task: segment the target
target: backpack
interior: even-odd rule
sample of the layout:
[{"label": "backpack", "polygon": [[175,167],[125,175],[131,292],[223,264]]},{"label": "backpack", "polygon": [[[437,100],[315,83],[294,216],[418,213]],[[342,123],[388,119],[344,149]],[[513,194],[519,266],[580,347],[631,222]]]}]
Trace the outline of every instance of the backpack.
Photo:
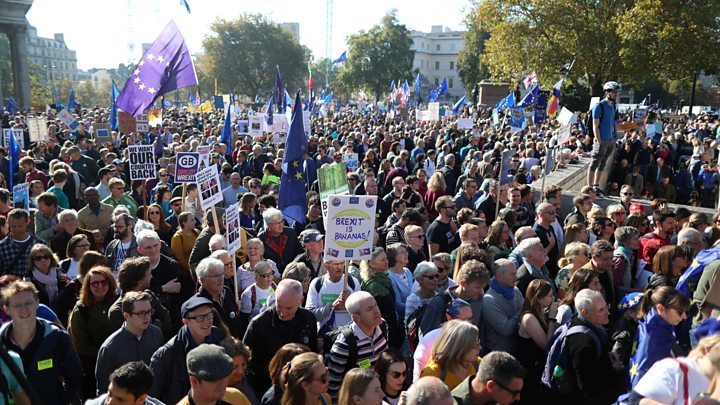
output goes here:
[{"label": "backpack", "polygon": [[[324,283],[324,276],[320,276],[319,278],[318,276],[318,282],[316,282],[315,287],[316,292],[319,293]],[[354,278],[348,274],[347,277],[347,284],[350,289],[353,290],[355,289],[355,285]]]},{"label": "backpack", "polygon": [[[429,304],[424,304],[419,307],[408,316],[406,327],[406,332],[410,352],[413,353],[419,344],[420,336],[420,327],[424,315]],[[446,306],[452,299],[448,293],[445,293],[440,295],[443,297],[444,303]]]},{"label": "backpack", "polygon": [[[257,297],[256,284],[251,285],[251,309],[255,309],[257,301]],[[272,282],[271,285],[271,289],[272,287],[273,291],[277,289],[276,283]]]},{"label": "backpack", "polygon": [[[347,373],[350,370],[357,367],[358,354],[357,339],[353,331],[352,324],[342,326],[331,331],[326,334],[323,343],[323,355],[326,361],[329,359],[331,350],[335,342],[341,334],[347,343],[348,347],[348,354],[343,374]],[[388,325],[383,321],[380,326],[382,334],[387,338],[388,336]]]},{"label": "backpack", "polygon": [[586,333],[592,338],[595,344],[598,360],[601,355],[602,346],[600,341],[596,334],[589,327],[582,325],[570,326],[569,323],[561,325],[554,333],[549,343],[549,349],[545,366],[542,376],[542,384],[563,396],[567,396],[572,394],[578,390],[575,375],[569,362],[566,345],[566,340],[568,336],[580,333]]}]

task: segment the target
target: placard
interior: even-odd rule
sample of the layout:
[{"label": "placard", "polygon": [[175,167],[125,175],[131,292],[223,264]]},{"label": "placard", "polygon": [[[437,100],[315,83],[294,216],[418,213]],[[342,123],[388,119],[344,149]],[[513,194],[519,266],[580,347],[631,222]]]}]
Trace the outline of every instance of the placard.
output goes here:
[{"label": "placard", "polygon": [[431,102],[433,103],[428,103],[428,110],[427,121],[438,121],[440,116],[440,104],[437,102]]},{"label": "placard", "polygon": [[249,117],[249,129],[248,131],[251,136],[255,138],[261,137],[263,136],[264,122],[265,122],[264,115],[254,115]]},{"label": "placard", "polygon": [[216,165],[212,165],[196,173],[196,182],[198,186],[201,205],[202,210],[204,211],[223,201],[220,185],[218,170]]},{"label": "placard", "polygon": [[277,148],[278,146],[282,144],[286,144],[288,134],[284,132],[278,132],[273,134],[273,141]]},{"label": "placard", "polygon": [[343,164],[344,162],[347,167],[348,171],[353,171],[357,170],[359,166],[359,162],[358,155],[357,153],[344,153],[342,158]]},{"label": "placard", "polygon": [[3,137],[2,141],[5,148],[9,150],[9,144],[10,136],[14,135],[16,142],[21,149],[24,149],[24,133],[22,128],[3,128]]},{"label": "placard", "polygon": [[319,169],[318,172],[318,181],[320,196],[321,199],[327,198],[330,195],[340,195],[349,194],[349,189],[347,179],[347,167],[345,163],[334,163],[330,165]]},{"label": "placard", "polygon": [[126,135],[132,132],[135,132],[137,123],[135,118],[130,114],[123,111],[119,111],[118,114],[118,127],[119,131]]},{"label": "placard", "polygon": [[200,155],[196,152],[177,152],[176,161],[175,183],[194,183],[196,179],[196,174],[198,170],[200,159]]},{"label": "placard", "polygon": [[47,119],[43,117],[37,117],[35,118],[28,118],[27,121],[30,137],[31,142],[39,142],[48,140]]},{"label": "placard", "polygon": [[273,123],[271,129],[272,133],[288,133],[289,127],[287,115],[283,114],[273,114]]},{"label": "placard", "polygon": [[249,124],[248,120],[238,120],[237,123],[237,130],[238,134],[243,135],[248,135],[249,133]]},{"label": "placard", "polygon": [[157,177],[154,151],[154,145],[131,145],[127,147],[130,166],[129,167],[131,180],[141,180],[154,179]]},{"label": "placard", "polygon": [[227,247],[228,255],[233,256],[241,247],[241,241],[240,232],[241,232],[239,211],[240,203],[236,202],[227,208],[225,212],[225,223]]},{"label": "placard", "polygon": [[561,125],[565,125],[569,123],[574,124],[577,120],[577,116],[565,107],[562,107],[562,108],[557,118],[557,120]]},{"label": "placard", "polygon": [[199,163],[197,171],[202,170],[206,168],[210,165],[209,155],[212,147],[208,145],[202,145],[197,147],[197,152],[199,155]]},{"label": "placard", "polygon": [[137,115],[136,124],[136,131],[139,132],[145,133],[149,132],[148,115],[146,114],[142,114],[138,116]]},{"label": "placard", "polygon": [[330,195],[328,198],[329,202],[327,228],[325,247],[325,257],[329,259],[344,260],[357,260],[370,259],[372,254],[377,196]]},{"label": "placard", "polygon": [[20,208],[29,213],[30,208],[29,201],[30,203],[29,192],[30,183],[22,183],[17,185],[13,186],[13,208]]},{"label": "placard", "polygon": [[460,118],[458,119],[457,128],[460,129],[472,129],[474,125],[473,123],[473,119],[471,118]]},{"label": "placard", "polygon": [[306,137],[309,137],[311,134],[311,124],[310,115],[308,112],[307,114],[303,113],[303,126]]},{"label": "placard", "polygon": [[66,109],[64,109],[57,113],[57,118],[59,119],[72,130],[74,131],[79,125],[79,124],[75,119],[73,115],[69,113]]},{"label": "placard", "polygon": [[112,141],[111,135],[111,131],[110,124],[106,123],[98,123],[94,125],[94,130],[97,144],[99,146]]}]

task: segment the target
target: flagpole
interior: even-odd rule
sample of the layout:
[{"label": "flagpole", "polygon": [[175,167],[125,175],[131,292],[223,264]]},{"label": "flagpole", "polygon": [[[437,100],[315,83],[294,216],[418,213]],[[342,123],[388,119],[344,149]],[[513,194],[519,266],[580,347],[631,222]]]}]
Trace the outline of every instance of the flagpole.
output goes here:
[{"label": "flagpole", "polygon": [[550,155],[550,150],[546,145],[545,149],[546,153],[544,164],[542,166],[542,173],[543,175],[541,185],[540,193],[544,193],[543,192],[545,188],[545,182],[547,174],[547,166]]},{"label": "flagpole", "polygon": [[500,202],[500,189],[502,180],[503,170],[503,160],[504,162],[503,156],[505,151],[503,150],[501,154],[500,168],[498,176],[498,180],[496,188],[496,201],[495,218],[496,220],[499,212]]}]

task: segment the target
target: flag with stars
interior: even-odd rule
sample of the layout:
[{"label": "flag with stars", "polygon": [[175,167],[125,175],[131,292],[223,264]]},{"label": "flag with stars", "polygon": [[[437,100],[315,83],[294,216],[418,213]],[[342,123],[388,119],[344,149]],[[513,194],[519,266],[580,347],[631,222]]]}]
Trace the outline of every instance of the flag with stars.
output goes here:
[{"label": "flag with stars", "polygon": [[673,344],[676,339],[674,331],[675,327],[671,324],[664,320],[657,310],[654,306],[647,315],[640,322],[635,339],[636,348],[630,360],[630,366],[629,375],[632,387],[635,387],[640,380],[655,362],[672,355],[671,352]]},{"label": "flag with stars", "polygon": [[307,141],[304,130],[302,104],[299,90],[296,95],[285,148],[285,154],[283,159],[281,179],[279,194],[279,208],[289,220],[303,222],[307,213],[306,192],[306,179],[303,173],[304,163],[308,148]]},{"label": "flag with stars", "polygon": [[183,37],[174,21],[170,21],[158,37],[151,45],[138,63],[125,85],[117,102],[118,108],[134,116],[144,113],[160,95],[164,94],[177,89],[198,84],[195,68]]}]

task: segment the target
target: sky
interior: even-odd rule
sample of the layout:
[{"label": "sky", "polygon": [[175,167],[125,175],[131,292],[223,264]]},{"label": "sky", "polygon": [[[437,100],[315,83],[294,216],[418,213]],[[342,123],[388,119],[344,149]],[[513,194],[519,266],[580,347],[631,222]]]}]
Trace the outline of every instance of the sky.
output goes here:
[{"label": "sky", "polygon": [[[202,39],[211,34],[210,25],[215,19],[234,19],[245,13],[261,13],[276,22],[298,22],[300,26],[300,43],[310,48],[316,59],[326,55],[326,42],[325,38],[327,6],[326,0],[257,0],[253,2],[245,0],[187,0],[192,11],[189,15],[179,0],[53,0],[35,0],[27,16],[29,23],[37,28],[39,36],[52,38],[55,33],[63,33],[68,49],[75,50],[79,69],[118,67],[118,63],[137,62],[141,55],[140,44],[152,42],[168,22],[173,18],[179,27],[192,54],[202,52]],[[470,7],[470,0],[362,0],[358,1],[334,0],[333,7],[331,59],[337,58],[346,48],[345,37],[363,30],[367,30],[377,23],[388,10],[396,8],[399,22],[406,25],[408,29],[429,32],[432,25],[441,25],[456,30],[465,30],[463,20]],[[136,53],[132,58],[127,47],[132,36],[136,44]],[[132,16],[128,11],[132,4]]]}]

